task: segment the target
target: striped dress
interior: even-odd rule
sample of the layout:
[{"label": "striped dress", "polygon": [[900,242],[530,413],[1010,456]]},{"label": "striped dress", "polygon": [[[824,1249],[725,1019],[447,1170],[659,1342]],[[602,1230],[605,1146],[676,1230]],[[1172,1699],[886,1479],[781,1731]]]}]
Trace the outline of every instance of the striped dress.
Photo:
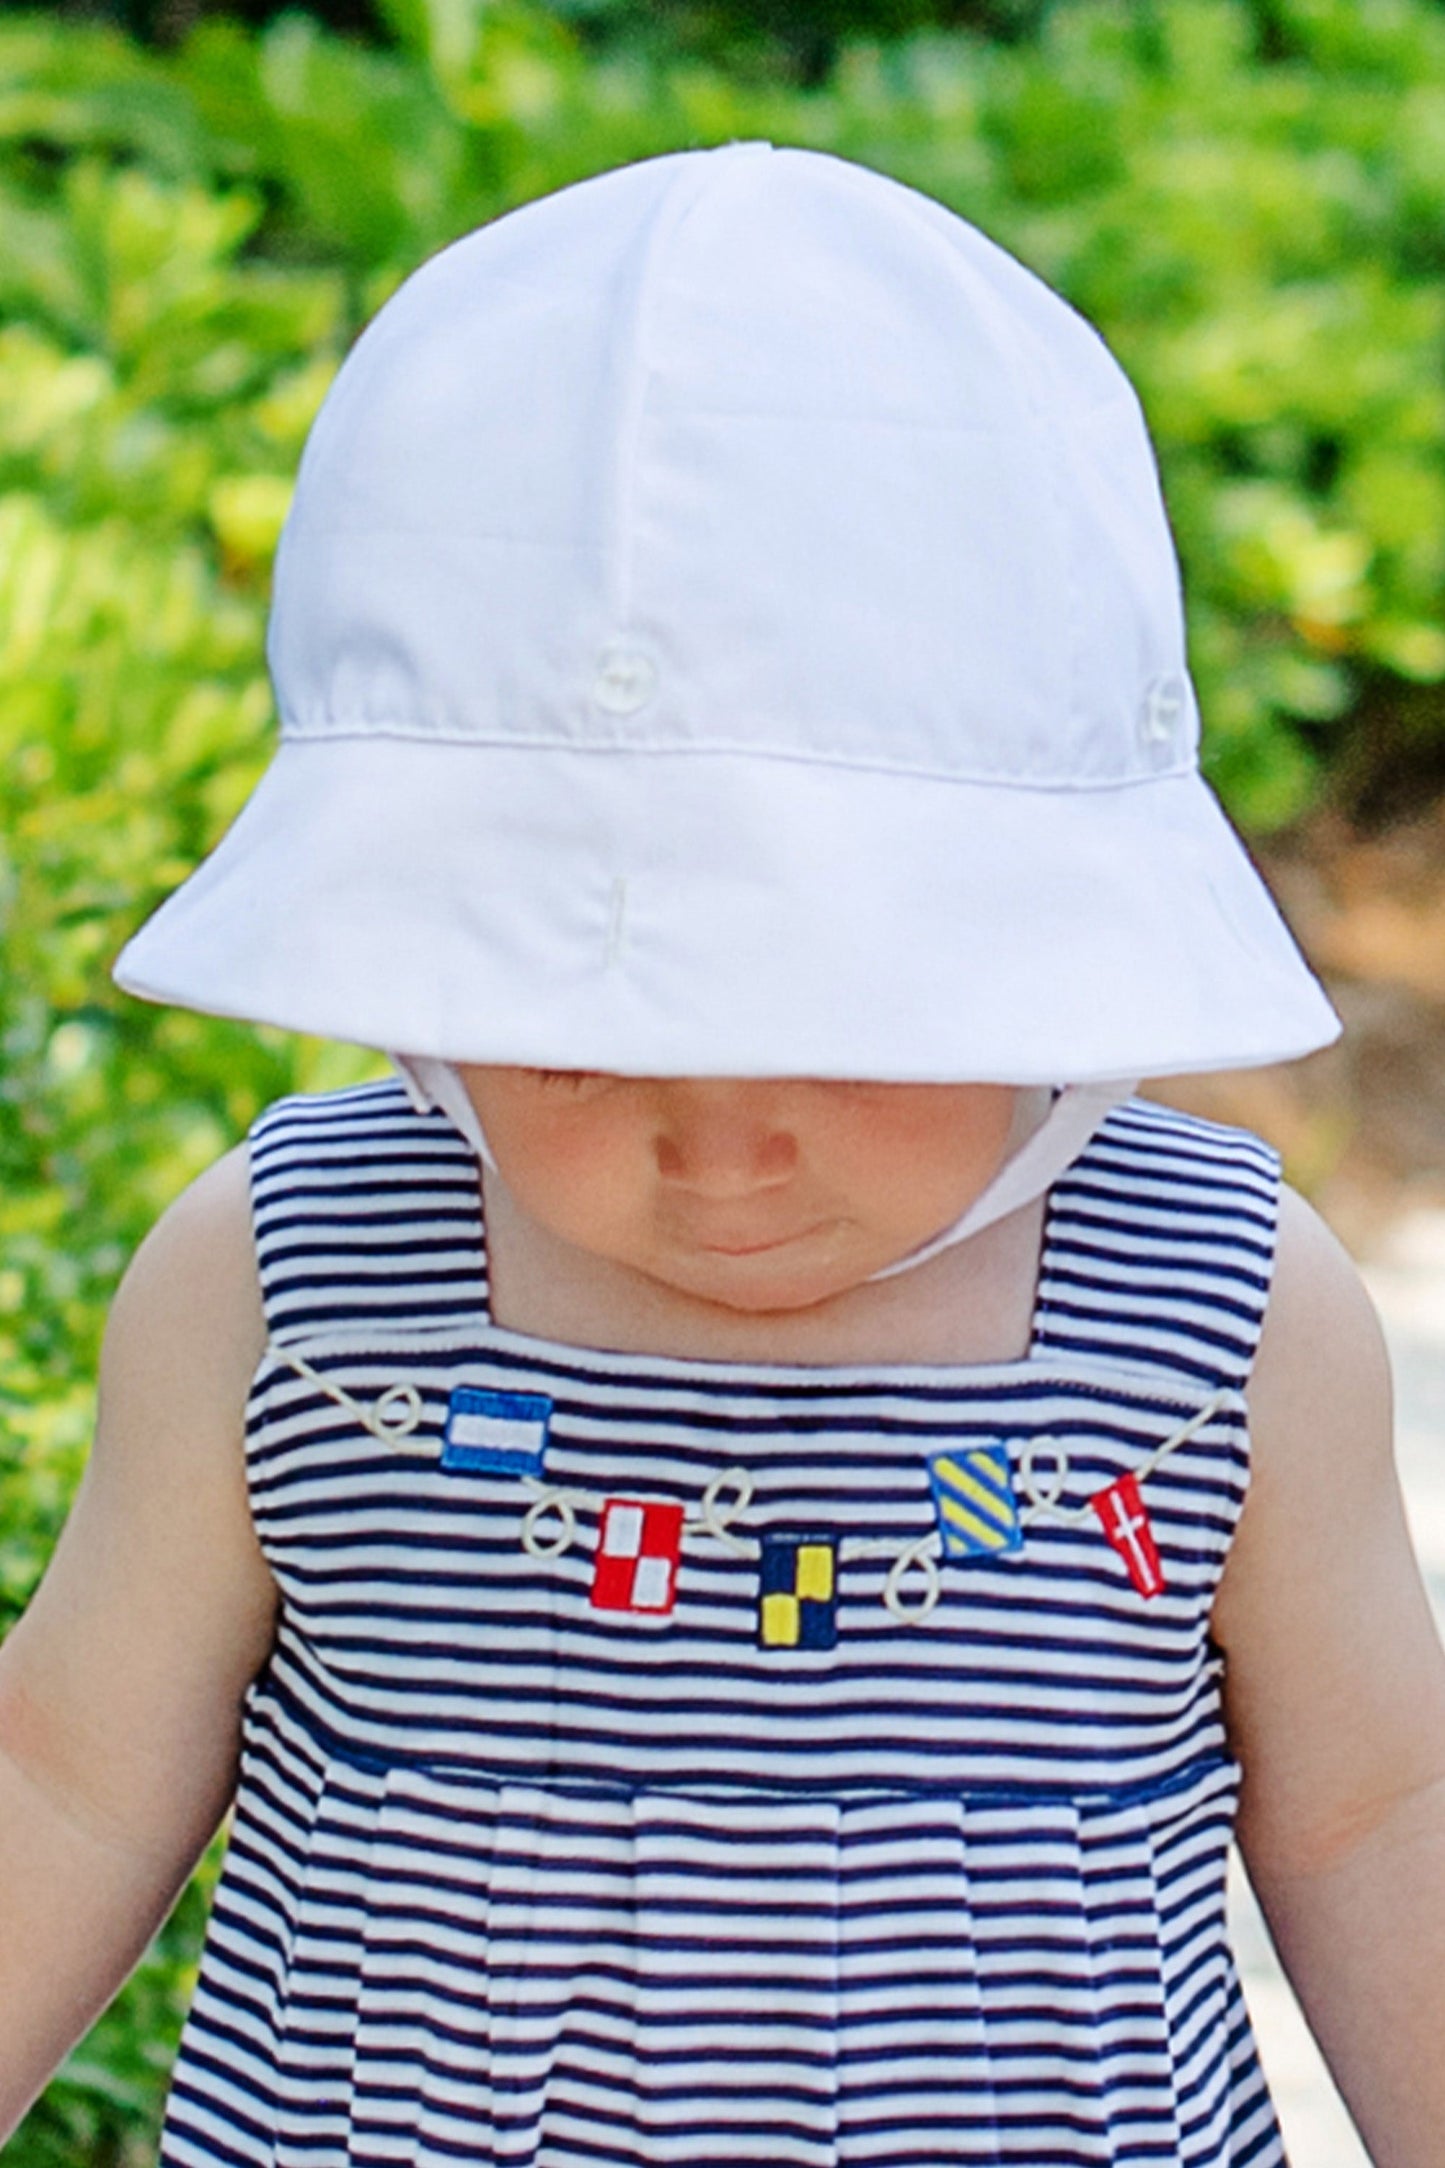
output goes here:
[{"label": "striped dress", "polygon": [[1052,1193],[1030,1353],[1005,1365],[818,1368],[595,1353],[493,1325],[476,1163],[456,1129],[389,1082],[277,1103],[253,1127],[254,1218],[270,1340],[247,1407],[249,1495],[283,1602],[274,1655],[250,1694],[238,1807],[167,2115],[162,2161],[290,2168],[652,2168],[772,2168],[1278,2164],[1284,2157],[1225,1936],[1225,1865],[1239,1773],[1225,1745],[1210,1607],[1248,1480],[1243,1393],[1268,1289],[1278,1186],[1273,1157],[1256,1140],[1139,1101],[1115,1111]]}]

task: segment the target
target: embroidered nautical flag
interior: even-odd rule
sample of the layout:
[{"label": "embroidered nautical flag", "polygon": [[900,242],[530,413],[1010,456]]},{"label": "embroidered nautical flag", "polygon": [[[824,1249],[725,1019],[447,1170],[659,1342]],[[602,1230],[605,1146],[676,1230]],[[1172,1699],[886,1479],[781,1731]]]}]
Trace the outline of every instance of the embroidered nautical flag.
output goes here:
[{"label": "embroidered nautical flag", "polygon": [[837,1568],[836,1539],[833,1535],[763,1534],[760,1539],[758,1642],[760,1647],[827,1649],[837,1645]]},{"label": "embroidered nautical flag", "polygon": [[446,1470],[542,1477],[552,1401],[547,1395],[491,1391],[462,1387],[451,1392],[444,1431],[441,1465]]},{"label": "embroidered nautical flag", "polygon": [[1143,1503],[1137,1478],[1129,1473],[1089,1499],[1110,1542],[1125,1563],[1134,1586],[1145,1599],[1158,1595],[1166,1586],[1147,1510]]},{"label": "embroidered nautical flag", "polygon": [[1023,1535],[1012,1485],[1007,1447],[1002,1443],[930,1456],[928,1466],[944,1557],[958,1557],[987,1552],[1011,1552],[1022,1547]]},{"label": "embroidered nautical flag", "polygon": [[596,1608],[666,1614],[673,1608],[685,1510],[681,1505],[610,1498],[603,1506],[590,1600]]}]

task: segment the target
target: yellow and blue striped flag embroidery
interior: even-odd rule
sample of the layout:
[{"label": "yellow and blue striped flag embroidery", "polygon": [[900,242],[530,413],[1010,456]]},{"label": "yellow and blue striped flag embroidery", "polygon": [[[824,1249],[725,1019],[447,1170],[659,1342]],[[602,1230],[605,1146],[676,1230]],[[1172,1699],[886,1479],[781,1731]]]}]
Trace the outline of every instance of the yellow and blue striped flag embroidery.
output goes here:
[{"label": "yellow and blue striped flag embroidery", "polygon": [[1002,1443],[931,1456],[928,1463],[944,1557],[958,1557],[990,1552],[1007,1552],[1021,1549],[1023,1537],[1011,1479],[1007,1447]]}]

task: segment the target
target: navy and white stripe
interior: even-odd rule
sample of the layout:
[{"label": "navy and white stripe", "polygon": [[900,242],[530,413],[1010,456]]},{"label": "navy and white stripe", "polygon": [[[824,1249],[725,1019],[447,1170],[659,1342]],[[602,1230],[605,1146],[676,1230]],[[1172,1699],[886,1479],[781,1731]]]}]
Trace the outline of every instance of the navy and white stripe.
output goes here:
[{"label": "navy and white stripe", "polygon": [[[1238,1777],[1224,1738],[1209,1611],[1248,1480],[1243,1393],[1268,1291],[1277,1171],[1256,1141],[1138,1102],[1116,1112],[1052,1194],[1031,1352],[1011,1365],[810,1368],[635,1357],[555,1346],[490,1323],[477,1164],[457,1131],[389,1083],[277,1104],[252,1132],[256,1236],[272,1343],[247,1410],[251,1506],[283,1597],[275,1656],[252,1694],[236,1823],[166,2121],[165,2163],[576,2168],[763,2162],[771,2168],[1277,2164],[1283,2157],[1224,1934],[1224,1867]],[[1023,1546],[942,1560],[936,1608],[908,1622],[883,1602],[891,1560],[936,1527],[930,1455],[1002,1447],[1015,1474],[1064,1466],[1060,1517],[1024,1512]],[[686,1532],[670,1613],[599,1610],[588,1598],[604,1499],[680,1502],[694,1517],[708,1483],[737,1466],[753,1485],[732,1542],[702,1526]],[[535,1482],[441,1460],[447,1409],[456,1388],[550,1400],[545,1480],[573,1501],[574,1538],[552,1559],[521,1543]],[[795,1529],[838,1539],[837,1646],[760,1647],[756,1536]],[[1145,1601],[1087,1504],[1213,1403],[1213,1413],[1143,1480],[1166,1589]],[[405,1437],[380,1435],[355,1413],[412,1384],[423,1418]]]}]

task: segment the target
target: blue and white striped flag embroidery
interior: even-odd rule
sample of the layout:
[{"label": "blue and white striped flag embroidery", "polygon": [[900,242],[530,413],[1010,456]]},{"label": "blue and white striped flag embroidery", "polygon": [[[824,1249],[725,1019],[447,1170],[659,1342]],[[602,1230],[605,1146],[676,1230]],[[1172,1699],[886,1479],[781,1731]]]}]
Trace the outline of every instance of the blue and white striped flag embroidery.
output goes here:
[{"label": "blue and white striped flag embroidery", "polygon": [[440,1465],[450,1471],[542,1478],[552,1401],[547,1395],[505,1392],[459,1387],[450,1394]]},{"label": "blue and white striped flag embroidery", "polygon": [[1023,1536],[1011,1479],[1007,1447],[1002,1443],[931,1456],[928,1465],[944,1557],[959,1557],[991,1552],[1009,1552],[1022,1548]]}]

